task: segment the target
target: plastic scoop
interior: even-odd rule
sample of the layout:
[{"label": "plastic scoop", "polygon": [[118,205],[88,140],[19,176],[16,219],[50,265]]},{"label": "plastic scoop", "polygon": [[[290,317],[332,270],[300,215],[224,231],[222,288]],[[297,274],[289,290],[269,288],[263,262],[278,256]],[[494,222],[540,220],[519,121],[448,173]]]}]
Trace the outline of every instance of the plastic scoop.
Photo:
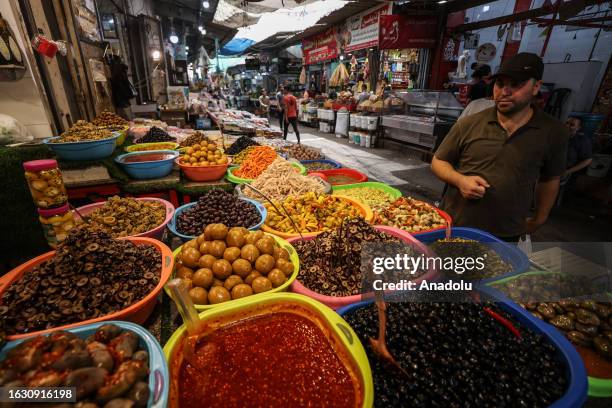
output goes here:
[{"label": "plastic scoop", "polygon": [[171,297],[175,303],[186,327],[188,334],[183,343],[183,357],[190,363],[192,363],[195,356],[195,347],[200,337],[202,323],[198,316],[197,311],[185,287],[180,279],[173,279],[165,285],[169,290]]},{"label": "plastic scoop", "polygon": [[390,366],[394,368],[399,374],[409,378],[408,373],[400,366],[388,349],[385,336],[386,328],[386,304],[384,300],[382,291],[375,291],[376,303],[379,320],[379,334],[378,339],[370,338],[369,339],[372,348],[376,355]]}]

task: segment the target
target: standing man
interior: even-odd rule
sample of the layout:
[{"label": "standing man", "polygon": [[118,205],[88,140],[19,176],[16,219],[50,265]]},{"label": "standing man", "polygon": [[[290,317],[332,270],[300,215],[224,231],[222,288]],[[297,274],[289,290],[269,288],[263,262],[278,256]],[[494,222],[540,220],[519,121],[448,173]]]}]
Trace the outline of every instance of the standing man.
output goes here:
[{"label": "standing man", "polygon": [[283,85],[279,85],[278,90],[276,94],[276,98],[278,102],[278,112],[279,126],[281,130],[281,132],[284,128],[285,115],[284,110],[284,96],[283,92],[284,88]]},{"label": "standing man", "polygon": [[567,153],[567,161],[566,166],[567,168],[564,174],[564,178],[568,178],[573,174],[578,172],[589,166],[592,161],[592,144],[590,138],[581,131],[582,123],[581,119],[577,117],[569,117],[566,121],[566,126],[570,132],[570,136]]},{"label": "standing man", "polygon": [[285,124],[284,133],[284,140],[288,139],[287,138],[288,130],[288,125],[291,124],[295,133],[297,138],[298,144],[300,144],[300,136],[298,128],[297,120],[298,116],[298,111],[297,100],[295,96],[291,94],[286,87],[284,90],[284,106],[285,112],[284,126]]},{"label": "standing man", "polygon": [[270,118],[269,112],[270,106],[270,99],[268,96],[267,90],[266,89],[262,89],[261,94],[259,97],[259,101],[260,107],[265,116],[269,121]]},{"label": "standing man", "polygon": [[[480,228],[509,241],[516,241],[526,233],[532,233],[546,221],[558,193],[560,176],[564,173],[569,133],[561,122],[532,106],[532,102],[538,93],[542,84],[543,62],[537,55],[529,53],[519,53],[503,64],[500,70],[494,77],[493,98],[496,106],[460,120],[455,124],[436,152],[432,162],[432,171],[449,186],[442,202],[442,208],[449,212],[455,225]],[[535,210],[532,218],[529,213],[535,198]]]}]

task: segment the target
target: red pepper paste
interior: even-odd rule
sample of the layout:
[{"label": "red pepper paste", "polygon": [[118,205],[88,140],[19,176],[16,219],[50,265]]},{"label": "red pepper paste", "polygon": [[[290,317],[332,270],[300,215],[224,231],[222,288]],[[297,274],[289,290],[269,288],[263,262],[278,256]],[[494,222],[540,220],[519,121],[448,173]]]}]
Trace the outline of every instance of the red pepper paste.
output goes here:
[{"label": "red pepper paste", "polygon": [[151,153],[153,154],[142,154],[129,156],[124,158],[122,162],[129,163],[142,162],[157,161],[166,160],[172,158],[173,156],[169,154]]},{"label": "red pepper paste", "polygon": [[179,387],[178,396],[180,407],[276,407],[280,408],[314,406],[347,407],[353,408],[362,404],[361,395],[357,395],[355,383],[348,370],[338,357],[322,330],[312,321],[298,314],[283,312],[277,312],[253,317],[219,328],[199,341],[192,361],[183,360],[179,373],[178,383]]},{"label": "red pepper paste", "polygon": [[593,350],[589,348],[576,345],[574,345],[582,358],[588,375],[597,378],[612,379],[612,361],[598,354]]}]

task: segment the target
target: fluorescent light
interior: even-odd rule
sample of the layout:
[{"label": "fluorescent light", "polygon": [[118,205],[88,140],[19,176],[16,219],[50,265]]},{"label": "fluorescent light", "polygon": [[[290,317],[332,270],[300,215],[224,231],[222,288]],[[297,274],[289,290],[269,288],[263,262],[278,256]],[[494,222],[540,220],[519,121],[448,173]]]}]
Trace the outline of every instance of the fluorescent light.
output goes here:
[{"label": "fluorescent light", "polygon": [[205,9],[209,9],[210,8],[210,4],[209,1],[203,1],[203,3],[202,4]]},{"label": "fluorescent light", "polygon": [[490,6],[489,5],[485,5],[484,7],[483,5],[483,12],[488,12],[490,10]]},{"label": "fluorescent light", "polygon": [[447,3],[447,0],[440,0],[436,3],[441,4]]},{"label": "fluorescent light", "polygon": [[173,35],[170,35],[169,39],[172,44],[177,44],[179,40],[178,36],[175,34],[171,34]]}]

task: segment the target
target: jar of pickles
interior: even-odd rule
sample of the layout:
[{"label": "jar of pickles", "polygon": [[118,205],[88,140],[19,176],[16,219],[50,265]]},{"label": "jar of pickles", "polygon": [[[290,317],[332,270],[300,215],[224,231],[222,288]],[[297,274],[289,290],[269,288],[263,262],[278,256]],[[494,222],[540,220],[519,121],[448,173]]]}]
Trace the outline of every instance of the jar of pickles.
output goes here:
[{"label": "jar of pickles", "polygon": [[69,205],[66,204],[58,208],[48,209],[38,209],[39,216],[39,220],[43,228],[44,234],[48,243],[52,248],[56,248],[59,243],[66,239],[69,231],[76,226],[74,211],[70,209]]},{"label": "jar of pickles", "polygon": [[57,161],[52,159],[30,161],[23,163],[26,179],[35,204],[39,208],[45,209],[61,207],[67,203],[68,198],[66,189],[64,185],[61,173],[58,167]]}]

